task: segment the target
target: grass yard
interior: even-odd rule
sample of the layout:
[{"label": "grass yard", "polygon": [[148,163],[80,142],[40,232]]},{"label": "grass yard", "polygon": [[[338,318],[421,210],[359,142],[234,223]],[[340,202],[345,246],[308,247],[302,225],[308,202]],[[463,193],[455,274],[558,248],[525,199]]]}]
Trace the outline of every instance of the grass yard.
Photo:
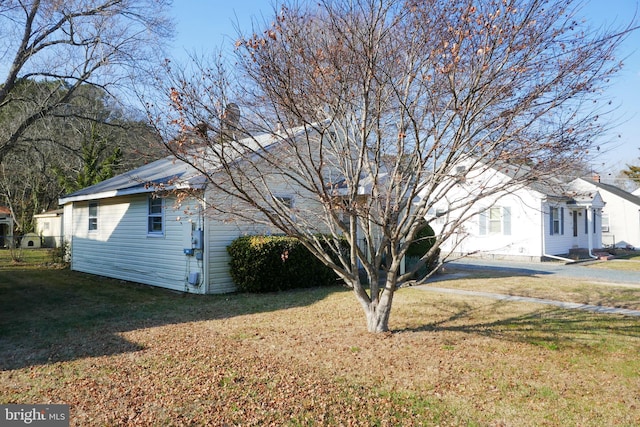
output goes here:
[{"label": "grass yard", "polygon": [[[368,426],[457,425],[480,426],[631,426],[640,425],[640,318],[564,310],[538,305],[432,293],[413,287],[397,292],[390,324],[395,332],[379,336],[366,333],[363,313],[351,293],[338,287],[257,295],[191,296],[73,272],[0,262],[0,403],[70,403],[72,426],[116,425],[164,426],[175,425],[345,425]],[[433,286],[476,289],[640,309],[640,290],[531,277],[490,276],[441,281]]]},{"label": "grass yard", "polygon": [[640,255],[628,255],[626,256],[606,261],[600,261],[590,264],[590,267],[595,268],[606,269],[610,269],[624,271],[640,271]]}]

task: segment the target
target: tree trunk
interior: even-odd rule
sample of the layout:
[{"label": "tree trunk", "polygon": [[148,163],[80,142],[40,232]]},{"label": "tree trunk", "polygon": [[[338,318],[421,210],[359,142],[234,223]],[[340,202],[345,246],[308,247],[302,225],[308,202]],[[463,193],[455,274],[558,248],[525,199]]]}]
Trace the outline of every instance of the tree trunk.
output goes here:
[{"label": "tree trunk", "polygon": [[366,319],[368,332],[375,333],[383,333],[389,331],[389,319],[391,311],[394,291],[387,289],[377,298],[374,296],[371,298],[364,296],[362,292],[355,291],[356,296],[360,302],[364,310]]},{"label": "tree trunk", "polygon": [[385,310],[379,310],[371,308],[365,312],[366,316],[368,332],[375,333],[382,333],[390,331],[388,325],[390,310],[390,306]]}]

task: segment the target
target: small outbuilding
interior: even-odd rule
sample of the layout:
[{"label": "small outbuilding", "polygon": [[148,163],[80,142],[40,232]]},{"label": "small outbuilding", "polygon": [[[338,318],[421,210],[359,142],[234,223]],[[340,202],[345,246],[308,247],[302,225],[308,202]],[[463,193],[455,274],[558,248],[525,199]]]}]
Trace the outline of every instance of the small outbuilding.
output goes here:
[{"label": "small outbuilding", "polygon": [[34,216],[36,224],[36,233],[40,236],[44,247],[52,248],[61,247],[63,244],[63,209],[58,209],[56,210],[47,211]]},{"label": "small outbuilding", "polygon": [[28,249],[36,249],[41,247],[41,240],[40,236],[36,233],[26,233],[22,238],[20,242],[20,244],[21,248]]},{"label": "small outbuilding", "polygon": [[13,230],[14,220],[10,209],[4,206],[0,206],[0,248],[5,248],[10,246],[13,239]]}]

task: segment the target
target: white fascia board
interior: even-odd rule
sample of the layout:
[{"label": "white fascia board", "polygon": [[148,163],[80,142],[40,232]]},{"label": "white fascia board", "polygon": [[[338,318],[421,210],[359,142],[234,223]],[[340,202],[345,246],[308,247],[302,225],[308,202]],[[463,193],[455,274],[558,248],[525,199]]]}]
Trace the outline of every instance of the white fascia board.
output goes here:
[{"label": "white fascia board", "polygon": [[[86,194],[68,197],[63,197],[58,200],[59,205],[63,205],[74,202],[94,200],[110,198],[138,194],[153,193],[157,190],[152,186],[147,187],[143,186],[139,186],[129,189],[111,190],[98,193]],[[179,185],[176,185],[164,188],[165,191],[185,189],[202,189],[206,186],[203,184],[190,185],[188,184],[183,184]]]}]

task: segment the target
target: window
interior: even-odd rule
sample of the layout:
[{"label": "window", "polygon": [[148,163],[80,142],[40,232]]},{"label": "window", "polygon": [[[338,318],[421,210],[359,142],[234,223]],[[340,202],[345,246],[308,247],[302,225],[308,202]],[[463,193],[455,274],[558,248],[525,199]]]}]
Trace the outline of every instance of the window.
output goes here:
[{"label": "window", "polygon": [[[603,212],[601,215],[601,231],[604,232],[610,232],[610,220],[609,215]],[[596,233],[596,211],[594,208],[593,213],[593,229],[594,227],[593,233]]]},{"label": "window", "polygon": [[164,215],[164,200],[161,198],[149,197],[148,202],[148,234],[153,235],[163,235]]},{"label": "window", "polygon": [[[584,211],[584,224],[585,234],[588,234],[589,230],[588,223],[589,223],[588,218],[588,211],[586,208]],[[593,217],[593,221],[595,221],[595,217]]]},{"label": "window", "polygon": [[97,231],[98,229],[98,203],[96,202],[92,202],[94,203],[89,203],[88,211],[88,230],[91,231]]},{"label": "window", "polygon": [[436,224],[445,224],[446,220],[445,216],[447,212],[447,210],[443,208],[436,208],[435,213],[436,220],[435,221]]},{"label": "window", "polygon": [[501,208],[497,207],[493,207],[489,209],[489,217],[488,228],[489,234],[496,234],[501,233],[502,229],[502,221]]},{"label": "window", "polygon": [[491,207],[491,208],[481,211],[479,215],[479,234],[481,235],[494,234],[511,235],[511,211],[510,207]]},{"label": "window", "polygon": [[275,200],[285,208],[287,209],[291,209],[293,205],[293,201],[292,197],[284,196],[274,196]]},{"label": "window", "polygon": [[552,207],[550,210],[550,235],[559,234],[564,235],[564,207]]}]

